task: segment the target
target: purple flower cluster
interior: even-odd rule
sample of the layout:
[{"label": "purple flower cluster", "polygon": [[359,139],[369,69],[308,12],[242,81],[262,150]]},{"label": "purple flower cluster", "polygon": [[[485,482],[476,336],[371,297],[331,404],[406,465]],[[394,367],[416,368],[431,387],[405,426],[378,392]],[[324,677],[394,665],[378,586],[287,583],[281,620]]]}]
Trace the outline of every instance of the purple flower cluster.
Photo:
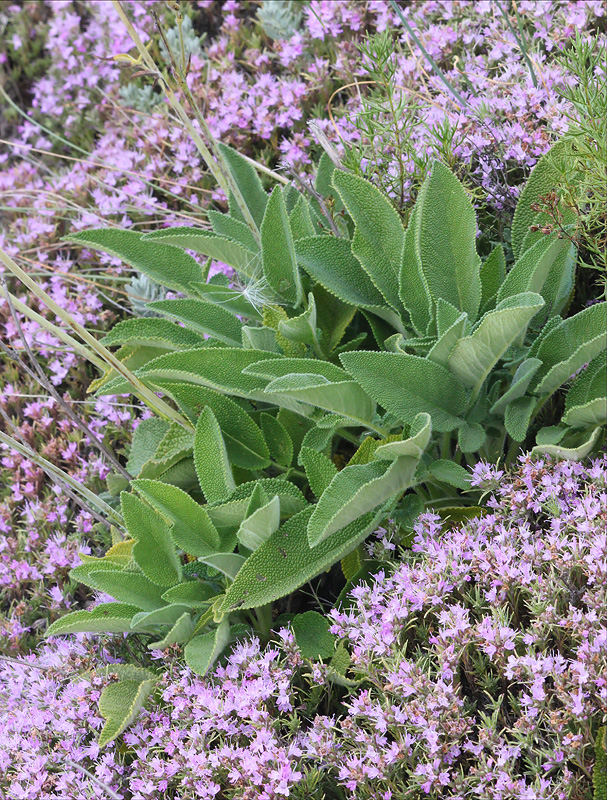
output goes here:
[{"label": "purple flower cluster", "polygon": [[161,654],[168,665],[154,698],[121,740],[99,753],[94,736],[102,724],[94,705],[105,682],[89,669],[108,663],[108,656],[81,637],[49,643],[27,661],[46,670],[0,662],[0,789],[12,800],[50,800],[95,794],[94,776],[125,800],[224,798],[347,798],[353,800],[484,797],[493,800],[564,800],[589,796],[594,758],[594,736],[607,719],[607,456],[588,464],[524,459],[511,476],[485,466],[476,471],[482,483],[500,481],[483,517],[451,529],[430,512],[419,519],[413,547],[394,568],[352,591],[350,607],[333,612],[334,631],[352,659],[337,688],[331,667],[303,660],[288,629],[281,631],[277,645],[263,650],[255,640],[240,643],[209,679],[200,679],[181,667],[175,653]]}]

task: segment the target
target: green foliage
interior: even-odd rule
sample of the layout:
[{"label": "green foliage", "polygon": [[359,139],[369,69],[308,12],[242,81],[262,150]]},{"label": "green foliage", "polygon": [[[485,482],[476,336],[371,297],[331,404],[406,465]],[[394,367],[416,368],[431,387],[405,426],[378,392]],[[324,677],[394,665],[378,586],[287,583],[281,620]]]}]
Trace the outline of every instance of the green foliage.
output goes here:
[{"label": "green foliage", "polygon": [[[231,197],[227,214],[212,213],[213,231],[179,227],[143,235],[114,230],[81,232],[73,238],[118,256],[159,283],[180,290],[185,297],[149,304],[161,317],[126,321],[107,334],[106,345],[125,347],[139,381],[178,406],[184,423],[149,418],[135,432],[127,469],[136,478],[121,498],[127,541],[101,559],[87,559],[71,576],[117,599],[101,610],[69,614],[51,627],[50,633],[89,630],[125,631],[130,629],[154,637],[151,646],[183,645],[189,666],[203,675],[246,622],[265,638],[271,625],[270,605],[353,553],[346,574],[366,575],[357,547],[389,515],[408,530],[425,504],[454,518],[478,513],[464,467],[478,458],[511,460],[538,435],[535,451],[580,458],[599,444],[607,414],[607,303],[598,303],[567,319],[561,318],[573,281],[575,251],[565,235],[538,233],[537,198],[553,178],[541,160],[522,196],[513,231],[515,262],[508,271],[500,246],[482,263],[476,251],[476,216],[466,191],[446,167],[436,163],[421,189],[406,231],[388,200],[364,178],[325,166],[317,184],[328,186],[342,212],[341,235],[304,195],[277,186],[268,197],[250,163],[222,144],[221,149],[250,215],[251,228]],[[232,265],[246,286],[241,293],[218,280],[203,282],[201,267],[184,250],[193,250]],[[543,405],[581,370],[571,386],[560,425],[538,432]],[[97,386],[103,394],[129,392],[132,384],[112,371]],[[310,640],[307,618],[294,624],[297,637]],[[329,657],[320,634],[315,656]],[[246,284],[263,285],[264,300],[248,289]]]}]

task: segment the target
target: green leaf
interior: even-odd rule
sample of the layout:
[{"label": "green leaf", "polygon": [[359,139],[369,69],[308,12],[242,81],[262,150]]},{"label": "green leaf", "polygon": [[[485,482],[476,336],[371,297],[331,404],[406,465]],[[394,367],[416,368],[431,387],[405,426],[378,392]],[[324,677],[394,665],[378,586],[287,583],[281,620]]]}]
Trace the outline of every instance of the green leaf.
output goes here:
[{"label": "green leaf", "polygon": [[263,434],[247,412],[229,397],[211,389],[198,385],[159,380],[154,382],[166,393],[173,398],[180,408],[192,422],[196,422],[205,406],[209,406],[216,417],[224,439],[230,462],[235,466],[251,470],[266,469],[270,464],[270,453]]},{"label": "green leaf", "polygon": [[138,232],[113,228],[84,230],[65,237],[64,241],[77,243],[94,250],[103,252],[116,257],[137,270],[144,273],[157,282],[172,289],[189,293],[189,283],[202,280],[202,269],[192,256],[164,242],[155,242],[147,240]]},{"label": "green leaf", "polygon": [[192,350],[166,354],[155,359],[140,370],[140,377],[153,381],[158,378],[171,381],[183,381],[213,389],[222,393],[250,399],[267,401],[264,392],[266,381],[242,372],[246,367],[263,359],[269,360],[283,358],[277,353],[245,350],[238,348],[197,348]]},{"label": "green leaf", "polygon": [[289,216],[289,220],[290,226],[294,240],[314,236],[316,232],[314,226],[310,212],[309,204],[306,198],[300,194],[292,211]]},{"label": "green leaf", "polygon": [[235,484],[231,469],[225,444],[220,427],[212,410],[209,406],[205,406],[197,423],[194,444],[194,459],[199,482],[208,503],[224,501],[235,488]]},{"label": "green leaf", "polygon": [[432,346],[428,353],[427,358],[445,368],[448,368],[449,359],[457,343],[464,335],[468,320],[467,315],[463,312],[457,318],[444,332]]},{"label": "green leaf", "polygon": [[526,437],[536,404],[537,399],[533,397],[523,396],[513,401],[506,406],[504,422],[506,430],[510,437],[517,442],[523,442]]},{"label": "green leaf", "polygon": [[[147,244],[152,244],[165,246],[171,245],[170,249],[174,251],[180,248],[191,250],[227,264],[245,276],[251,278],[255,276],[259,264],[260,258],[258,251],[252,252],[233,240],[216,234],[210,231],[189,227],[177,227],[163,229],[145,234],[142,240]],[[189,284],[201,282],[203,275],[199,266],[198,275],[190,277],[187,285],[189,294]]]},{"label": "green leaf", "polygon": [[560,239],[554,234],[540,240],[522,254],[509,271],[497,293],[497,304],[509,297],[525,292],[532,292],[543,294],[542,290],[550,271],[558,257],[565,248],[569,248],[570,244],[567,239]]},{"label": "green leaf", "polygon": [[153,650],[163,650],[175,644],[181,644],[187,641],[191,636],[194,630],[194,622],[191,615],[191,612],[188,608],[175,622],[163,637],[159,640],[152,642],[147,645],[148,649]]},{"label": "green leaf", "polygon": [[441,297],[460,310],[467,313],[470,320],[476,320],[481,298],[480,260],[476,252],[476,216],[469,198],[463,186],[447,167],[435,160],[430,174],[422,186],[416,204],[415,237],[426,285],[434,303]]},{"label": "green leaf", "polygon": [[248,225],[229,215],[209,208],[206,213],[214,231],[217,235],[231,239],[237,242],[247,249],[254,253],[258,251],[259,246]]},{"label": "green leaf", "polygon": [[310,488],[316,497],[320,497],[336,475],[338,470],[335,465],[328,456],[309,447],[303,446],[300,451],[299,456],[299,463],[304,467]]},{"label": "green leaf", "polygon": [[231,580],[235,578],[245,562],[246,558],[238,553],[218,553],[207,556],[201,556],[198,560],[212,567],[225,575]]},{"label": "green leaf", "polygon": [[543,362],[536,358],[527,358],[518,367],[513,377],[509,388],[493,405],[490,410],[490,414],[504,414],[507,405],[525,394],[535,374]]},{"label": "green leaf", "polygon": [[70,572],[70,576],[92,588],[108,594],[120,603],[136,606],[138,609],[150,611],[164,605],[161,598],[162,590],[159,586],[140,573],[128,570],[114,570],[100,569],[83,574],[79,566]]},{"label": "green leaf", "polygon": [[311,292],[308,296],[308,308],[299,316],[285,320],[279,321],[278,328],[279,333],[290,341],[314,346],[317,353],[320,351],[320,346],[317,333],[317,316],[314,296]]},{"label": "green leaf", "polygon": [[458,444],[463,453],[476,452],[483,446],[486,440],[487,436],[486,432],[483,426],[478,423],[469,424],[465,422],[458,430]]},{"label": "green leaf", "polygon": [[254,220],[259,228],[262,223],[268,199],[256,170],[238,151],[220,142],[218,147],[227,163],[233,178]]},{"label": "green leaf", "polygon": [[405,233],[404,244],[399,279],[399,289],[401,302],[409,314],[412,324],[418,335],[423,336],[427,331],[431,321],[433,304],[430,292],[423,269],[419,244],[419,216],[421,209],[421,204],[416,204],[410,216],[409,224]]},{"label": "green leaf", "polygon": [[107,347],[127,344],[132,346],[143,345],[165,349],[171,351],[175,350],[188,349],[204,342],[204,338],[194,331],[179,326],[169,320],[153,318],[136,318],[125,320],[116,324],[113,328],[100,342]]},{"label": "green leaf", "polygon": [[374,461],[365,465],[348,466],[337,473],[317,503],[308,525],[308,537],[310,545],[313,549],[334,533],[391,499],[413,485],[418,459],[406,456],[397,458],[393,461]]},{"label": "green leaf", "polygon": [[166,434],[170,427],[170,422],[154,417],[149,418],[141,421],[134,432],[127,464],[127,469],[129,473],[135,476],[139,474],[145,463],[153,457],[160,443]]},{"label": "green leaf", "polygon": [[237,533],[238,541],[245,547],[252,551],[257,549],[266,539],[280,527],[280,501],[278,496],[274,496],[271,500],[256,510],[242,522]]},{"label": "green leaf", "polygon": [[461,416],[466,409],[468,397],[465,389],[450,372],[434,362],[413,355],[360,351],[341,355],[340,359],[345,368],[375,401],[404,422],[412,423],[419,412],[431,414],[434,429],[439,432],[451,431],[461,424]]},{"label": "green leaf", "polygon": [[537,357],[544,363],[537,376],[533,391],[539,395],[550,395],[573,375],[582,366],[596,357],[607,348],[607,301],[593,305],[563,321],[546,335],[537,351]]},{"label": "green leaf", "polygon": [[186,646],[184,650],[184,655],[187,665],[195,673],[204,677],[230,641],[230,626],[228,620],[224,617],[215,630],[193,638]]},{"label": "green leaf", "polygon": [[169,427],[156,449],[152,458],[145,463],[138,474],[143,478],[157,478],[165,475],[169,469],[178,464],[184,459],[191,455],[193,448],[193,433],[176,423],[171,423]]},{"label": "green leaf", "polygon": [[440,459],[430,463],[429,470],[430,474],[437,480],[463,490],[470,489],[471,487],[469,474],[465,468],[452,461]]},{"label": "green leaf", "polygon": [[502,245],[498,244],[493,249],[487,259],[482,263],[480,268],[481,290],[481,301],[480,308],[482,314],[494,307],[497,294],[506,276],[506,264],[504,251]]},{"label": "green leaf", "polygon": [[230,346],[240,346],[242,339],[242,324],[232,313],[218,305],[195,299],[173,299],[157,301],[148,304],[149,308],[171,317],[184,323],[191,329],[198,332],[212,337]]},{"label": "green leaf", "polygon": [[373,458],[381,460],[383,459],[392,460],[405,456],[410,456],[419,459],[425,450],[429,443],[432,431],[432,421],[430,415],[426,413],[419,413],[415,418],[411,427],[410,435],[405,439],[394,441],[384,444],[379,443],[374,452]]},{"label": "green leaf", "polygon": [[311,660],[331,658],[335,649],[336,637],[329,632],[332,621],[315,611],[308,611],[297,615],[291,620],[291,624],[297,645],[303,658]]},{"label": "green leaf", "polygon": [[169,529],[160,515],[141,500],[131,494],[124,492],[121,495],[121,510],[129,534],[135,542],[132,550],[133,558],[149,580],[160,586],[169,587],[181,581],[181,567]]},{"label": "green leaf", "polygon": [[607,727],[603,726],[597,732],[595,744],[595,762],[592,775],[593,781],[594,796],[593,800],[607,800]]},{"label": "green leaf", "polygon": [[540,455],[549,455],[554,458],[568,460],[580,460],[584,458],[593,450],[599,439],[603,431],[602,426],[597,426],[592,432],[588,438],[584,440],[587,435],[586,431],[576,436],[565,438],[562,444],[557,445],[553,444],[546,444],[536,445],[531,451],[531,456]]},{"label": "green leaf", "polygon": [[285,518],[299,512],[307,504],[305,498],[300,489],[288,481],[277,478],[264,478],[242,484],[230,495],[224,503],[207,506],[206,510],[214,524],[219,528],[234,526],[238,527],[247,514],[250,499],[254,492],[261,489],[270,497],[278,495],[280,499],[281,512]]},{"label": "green leaf", "polygon": [[120,633],[129,631],[131,619],[139,610],[138,606],[128,604],[111,602],[99,604],[91,610],[82,610],[69,613],[52,623],[45,632],[45,637],[63,634],[86,632],[97,633]]},{"label": "green leaf", "polygon": [[228,613],[233,610],[251,608],[263,605],[289,594],[334,564],[358,546],[375,528],[384,513],[369,513],[349,524],[345,528],[330,536],[312,550],[309,545],[307,535],[307,524],[313,509],[308,507],[282,525],[264,544],[249,556],[229,590],[219,610]]},{"label": "green leaf", "polygon": [[404,228],[396,211],[389,201],[375,186],[365,179],[343,171],[334,171],[333,176],[333,184],[339,193],[346,208],[356,226],[352,244],[352,251],[388,303],[398,312],[401,308],[399,293],[399,278],[404,238]]},{"label": "green leaf", "polygon": [[328,292],[349,305],[367,309],[381,316],[396,327],[402,327],[402,323],[396,313],[386,306],[383,296],[352,253],[350,242],[345,239],[340,239],[330,236],[320,236],[299,240],[295,244],[297,259],[309,275],[324,287]]},{"label": "green leaf", "polygon": [[245,349],[254,350],[259,350],[273,352],[278,352],[277,341],[277,332],[269,327],[263,326],[257,327],[243,326],[242,331],[242,345]]},{"label": "green leaf", "polygon": [[562,183],[564,171],[559,166],[568,156],[567,151],[568,145],[563,141],[559,141],[545,154],[539,160],[532,171],[520,195],[514,215],[511,235],[514,257],[518,259],[525,249],[533,245],[536,241],[544,236],[540,231],[529,236],[531,225],[537,225],[541,228],[546,225],[554,225],[554,220],[545,212],[535,210],[530,207],[538,202],[553,190],[558,190]]},{"label": "green leaf", "polygon": [[210,303],[228,311],[232,314],[241,316],[261,321],[262,315],[247,298],[243,292],[223,286],[207,283],[198,282],[191,284],[192,288],[204,302]]},{"label": "green leaf", "polygon": [[157,626],[172,626],[181,616],[185,612],[190,610],[187,605],[177,604],[170,604],[154,610],[146,612],[141,612],[135,615],[131,622],[131,629],[136,632],[153,630],[157,633]]},{"label": "green leaf", "polygon": [[502,356],[519,335],[525,331],[530,321],[545,303],[539,294],[527,292],[506,299],[499,303],[493,311],[487,312],[474,332],[469,336],[459,340],[449,358],[449,368],[462,384],[473,388],[474,395],[478,393],[486,378]]},{"label": "green leaf", "polygon": [[297,306],[303,304],[304,294],[296,261],[293,240],[281,187],[276,185],[268,201],[260,231],[261,236],[262,259],[264,275],[268,283],[276,293],[283,297],[292,305]]},{"label": "green leaf", "polygon": [[317,322],[322,334],[322,344],[327,352],[332,353],[342,340],[349,325],[353,320],[356,313],[356,308],[340,300],[329,292],[321,284],[316,284],[313,288],[313,293],[317,310]]},{"label": "green leaf", "polygon": [[162,597],[167,603],[187,606],[191,608],[203,608],[209,605],[210,601],[216,597],[215,589],[208,584],[197,580],[193,580],[173,586],[165,592]]},{"label": "green leaf", "polygon": [[218,551],[220,544],[220,538],[205,509],[193,500],[188,494],[177,487],[158,481],[142,479],[132,481],[133,488],[159,512],[168,523],[172,523],[171,534],[172,539],[176,545],[187,553],[194,556],[205,555]]},{"label": "green leaf", "polygon": [[269,414],[262,412],[260,416],[261,428],[271,456],[278,464],[285,467],[289,467],[292,463],[294,452],[293,443],[287,431],[277,418]]},{"label": "green leaf", "polygon": [[595,358],[574,382],[567,395],[565,406],[565,411],[562,421],[569,426],[607,425],[607,351],[603,351],[600,355]]},{"label": "green leaf", "polygon": [[116,738],[135,720],[148,697],[153,692],[157,679],[154,674],[146,670],[140,669],[138,677],[133,679],[123,679],[111,684],[104,689],[99,700],[99,712],[106,722],[100,734],[98,744],[101,749]]}]

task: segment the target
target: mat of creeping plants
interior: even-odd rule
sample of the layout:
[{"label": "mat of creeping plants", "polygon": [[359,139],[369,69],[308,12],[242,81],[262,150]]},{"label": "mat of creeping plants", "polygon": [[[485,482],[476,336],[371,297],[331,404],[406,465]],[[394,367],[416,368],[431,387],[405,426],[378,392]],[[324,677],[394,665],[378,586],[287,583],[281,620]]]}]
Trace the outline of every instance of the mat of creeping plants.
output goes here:
[{"label": "mat of creeping plants", "polygon": [[425,800],[604,800],[607,796],[607,12],[600,0],[170,0],[25,0],[0,3],[0,793],[7,800]]}]

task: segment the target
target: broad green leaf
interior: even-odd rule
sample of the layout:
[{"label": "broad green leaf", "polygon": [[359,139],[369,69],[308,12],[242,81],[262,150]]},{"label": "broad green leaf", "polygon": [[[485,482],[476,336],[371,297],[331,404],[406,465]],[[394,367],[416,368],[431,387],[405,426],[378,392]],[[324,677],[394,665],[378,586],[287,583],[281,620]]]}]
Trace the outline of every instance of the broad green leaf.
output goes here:
[{"label": "broad green leaf", "polygon": [[525,251],[510,269],[497,293],[497,304],[509,297],[525,292],[532,292],[543,294],[542,289],[555,260],[564,249],[570,247],[567,239],[559,239],[555,233],[550,236],[542,239]]},{"label": "broad green leaf", "polygon": [[100,342],[107,347],[118,345],[145,345],[173,351],[192,348],[203,342],[205,338],[194,331],[177,325],[169,320],[153,318],[134,318],[119,322]]},{"label": "broad green leaf", "polygon": [[361,263],[363,267],[386,300],[396,311],[400,311],[399,284],[404,237],[404,228],[396,211],[389,201],[375,186],[365,179],[340,170],[333,173],[333,183],[356,227],[352,243],[352,253]]},{"label": "broad green leaf", "polygon": [[449,364],[449,359],[457,343],[464,335],[468,319],[466,313],[461,313],[449,328],[447,328],[431,347],[426,358],[447,369]]},{"label": "broad green leaf", "polygon": [[173,381],[182,381],[207,387],[225,394],[257,400],[267,400],[263,391],[267,381],[242,372],[246,367],[263,359],[282,359],[281,355],[277,353],[254,351],[237,348],[197,348],[192,350],[166,354],[155,359],[141,370],[139,376],[152,382],[157,378]]},{"label": "broad green leaf", "polygon": [[261,507],[256,510],[242,522],[237,533],[238,541],[245,547],[252,551],[257,549],[267,538],[279,528],[281,515],[280,510],[280,501],[278,496],[275,496]]},{"label": "broad green leaf", "polygon": [[315,547],[332,534],[342,529],[351,522],[355,521],[396,495],[400,494],[413,484],[418,458],[404,456],[391,461],[375,461],[362,466],[348,466],[337,473],[317,503],[308,525],[308,537],[311,548]]},{"label": "broad green leaf", "polygon": [[185,492],[178,488],[159,481],[140,479],[132,482],[133,488],[159,512],[168,523],[172,523],[171,536],[174,543],[188,554],[195,556],[211,554],[220,548],[220,537],[210,520],[204,508],[197,503]]},{"label": "broad green leaf", "polygon": [[518,367],[512,379],[511,384],[507,391],[494,403],[490,410],[490,414],[496,414],[503,415],[508,404],[516,400],[524,395],[538,369],[542,363],[538,358],[527,358]]},{"label": "broad green leaf", "polygon": [[243,291],[239,291],[228,287],[215,285],[210,283],[197,282],[191,284],[192,289],[196,292],[203,301],[216,305],[228,311],[233,314],[261,321],[262,315],[252,303],[248,300]]},{"label": "broad green leaf", "polygon": [[430,474],[437,480],[463,490],[470,489],[471,487],[469,474],[465,468],[452,461],[442,459],[431,462],[429,469]]},{"label": "broad green leaf", "polygon": [[110,603],[101,603],[91,610],[74,611],[65,615],[50,625],[45,633],[45,637],[63,634],[86,632],[97,633],[120,633],[129,631],[131,618],[141,609],[137,606],[121,603]]},{"label": "broad green leaf", "polygon": [[461,424],[461,416],[466,408],[468,397],[466,389],[452,374],[438,364],[421,357],[405,354],[360,351],[342,354],[340,358],[345,368],[375,401],[404,422],[412,423],[419,412],[431,414],[433,427],[438,433],[452,430]]},{"label": "broad green leaf", "polygon": [[[216,234],[211,231],[188,227],[173,227],[152,232],[144,235],[143,241],[147,244],[160,244],[164,246],[171,245],[170,249],[174,251],[180,248],[190,250],[210,257],[214,260],[225,263],[245,276],[251,278],[255,276],[260,262],[259,252],[252,252],[233,240]],[[198,266],[198,274],[189,278],[187,285],[187,294],[191,283],[202,281],[202,272]]]},{"label": "broad green leaf", "polygon": [[536,445],[531,451],[531,456],[540,455],[549,455],[557,459],[572,460],[580,460],[586,457],[594,448],[604,430],[602,426],[597,426],[586,440],[587,431],[575,436],[565,438],[561,444],[548,444]]},{"label": "broad green leaf", "polygon": [[133,558],[149,580],[160,586],[169,587],[181,581],[181,567],[169,529],[159,514],[144,502],[131,494],[124,492],[121,495],[121,510],[129,535],[135,542],[132,550]]},{"label": "broad green leaf", "polygon": [[255,491],[261,489],[270,497],[278,495],[280,499],[281,513],[285,518],[297,513],[307,505],[305,498],[300,489],[288,481],[277,478],[264,478],[239,485],[224,503],[206,506],[207,513],[215,525],[219,528],[238,527],[247,514],[251,497]]},{"label": "broad green leaf", "polygon": [[289,467],[292,463],[294,452],[293,443],[286,429],[277,418],[269,414],[262,412],[260,416],[261,428],[271,456],[278,464],[285,467]]},{"label": "broad green leaf", "polygon": [[313,549],[308,545],[307,526],[313,507],[309,506],[283,524],[264,544],[250,555],[229,589],[219,610],[228,613],[233,610],[251,608],[263,605],[289,594],[334,564],[358,546],[375,528],[383,516],[383,512],[366,514],[330,536]]},{"label": "broad green leaf", "polygon": [[575,279],[575,270],[577,258],[577,248],[573,243],[569,242],[568,246],[562,249],[556,257],[543,286],[541,293],[546,302],[546,306],[533,322],[532,327],[539,330],[545,325],[547,320],[563,312],[571,300]]},{"label": "broad green leaf", "polygon": [[416,204],[411,214],[405,236],[399,279],[399,291],[402,304],[409,314],[412,324],[418,335],[423,336],[428,329],[432,316],[432,309],[433,303],[423,270],[419,245],[419,238],[418,221],[421,208],[420,204]]},{"label": "broad green leaf", "polygon": [[206,675],[211,667],[228,644],[230,639],[230,626],[227,618],[224,618],[213,631],[195,637],[184,647],[184,657],[189,668],[195,673],[202,676]]},{"label": "broad green leaf", "polygon": [[333,295],[343,302],[353,306],[367,309],[384,318],[398,329],[402,324],[396,312],[388,308],[380,291],[352,253],[349,240],[328,236],[319,236],[300,240],[295,243],[297,259],[309,275]]},{"label": "broad green leaf", "polygon": [[278,352],[277,339],[277,332],[269,327],[263,326],[258,327],[246,326],[242,326],[242,344],[243,348],[251,350],[257,350],[273,352]]},{"label": "broad green leaf", "polygon": [[230,461],[233,465],[249,470],[266,469],[270,464],[270,454],[264,436],[247,411],[229,397],[206,387],[192,384],[159,380],[154,383],[176,401],[179,407],[192,422],[196,422],[205,406],[209,406],[215,414],[223,436]]},{"label": "broad green leaf", "polygon": [[235,578],[245,561],[245,557],[236,553],[217,553],[212,555],[199,557],[199,560],[217,570],[225,575],[231,580]]},{"label": "broad green leaf", "polygon": [[458,430],[458,444],[463,453],[476,452],[485,444],[487,437],[486,431],[482,425],[478,423],[464,423]]},{"label": "broad green leaf", "polygon": [[567,395],[565,406],[565,411],[562,422],[570,426],[607,425],[607,351],[603,351],[599,356],[595,358],[573,384]]},{"label": "broad green leaf", "polygon": [[493,249],[487,259],[482,263],[480,268],[481,290],[481,302],[480,307],[481,315],[495,306],[497,294],[506,276],[506,264],[504,251],[502,245],[498,244]]},{"label": "broad green leaf", "polygon": [[130,474],[136,476],[139,474],[145,463],[153,457],[160,443],[166,434],[170,427],[170,422],[154,417],[151,417],[140,422],[134,432],[129,455],[126,467]]},{"label": "broad green leaf", "polygon": [[432,421],[430,415],[426,413],[420,413],[416,417],[411,427],[410,435],[404,439],[378,445],[373,455],[373,459],[381,459],[393,460],[405,456],[411,456],[419,459],[425,450],[429,443],[432,431]]},{"label": "broad green leaf", "polygon": [[193,447],[193,432],[176,423],[170,423],[169,427],[156,449],[152,457],[144,464],[139,473],[142,478],[156,478],[165,474],[172,467],[191,455]]},{"label": "broad green leaf", "polygon": [[91,588],[95,589],[108,594],[120,603],[136,606],[140,609],[150,611],[164,605],[161,598],[162,588],[140,573],[128,570],[110,571],[106,569],[88,572],[85,576],[75,571],[81,568],[77,568],[69,574]]},{"label": "broad green leaf", "polygon": [[256,170],[239,152],[221,142],[217,145],[229,167],[232,176],[258,228],[261,226],[268,200],[267,194],[264,190]]},{"label": "broad green leaf", "polygon": [[[343,575],[347,582],[347,586],[351,587],[350,582],[363,567],[364,559],[364,550],[362,545],[358,545],[360,546],[343,558],[340,563]],[[341,597],[337,599],[339,604]],[[347,597],[347,591],[344,596]]]},{"label": "broad green leaf", "polygon": [[[118,737],[137,717],[146,700],[154,690],[157,680],[154,674],[146,670],[141,669],[142,676],[136,679],[123,679],[109,685],[103,690],[99,700],[99,712],[106,721],[99,737],[99,748],[103,747]],[[148,677],[143,677],[144,673]]]},{"label": "broad green leaf", "polygon": [[527,327],[530,321],[545,303],[539,294],[527,292],[505,299],[483,317],[475,331],[469,336],[458,341],[449,358],[449,368],[462,384],[471,387],[476,395],[488,375],[508,348]]},{"label": "broad green leaf", "polygon": [[477,318],[481,298],[480,259],[476,252],[476,214],[464,187],[448,168],[436,160],[430,174],[422,186],[416,204],[415,231],[416,241],[426,285],[433,301],[443,298],[461,311],[465,311],[472,322]]},{"label": "broad green leaf", "polygon": [[336,636],[330,633],[329,629],[332,624],[330,619],[315,611],[308,611],[297,615],[291,620],[291,624],[297,645],[303,658],[311,660],[331,658],[335,650]]},{"label": "broad green leaf", "polygon": [[[545,154],[539,160],[532,171],[519,197],[513,220],[511,234],[513,251],[515,258],[519,258],[523,251],[545,235],[538,231],[529,238],[530,228],[533,224],[541,227],[554,224],[554,220],[545,212],[534,210],[531,206],[539,202],[553,190],[558,190],[562,183],[565,170],[563,161],[568,157],[568,146],[566,142],[560,140]],[[566,210],[561,206],[562,211]]]},{"label": "broad green leaf", "polygon": [[592,775],[594,794],[594,800],[605,800],[607,797],[607,727],[603,726],[597,732],[595,743],[595,761]]},{"label": "broad green leaf", "polygon": [[540,429],[536,435],[536,445],[559,444],[567,433],[568,429],[563,426],[559,425],[557,426],[547,426]]},{"label": "broad green leaf", "polygon": [[327,455],[307,446],[302,446],[299,455],[299,463],[304,467],[310,488],[316,497],[320,497],[337,473],[337,469],[335,465]]},{"label": "broad green leaf", "polygon": [[247,249],[254,253],[258,251],[259,247],[248,225],[228,214],[222,213],[212,209],[208,209],[206,213],[211,224],[214,232],[218,235],[229,238],[237,242]]},{"label": "broad green leaf", "polygon": [[80,244],[88,248],[115,256],[137,270],[144,273],[160,284],[172,289],[189,293],[189,286],[192,281],[200,281],[202,277],[201,267],[192,256],[166,242],[149,241],[138,232],[113,228],[83,230],[68,236],[63,240]]},{"label": "broad green leaf", "polygon": [[191,580],[172,587],[163,593],[162,597],[167,603],[187,606],[191,608],[203,608],[209,605],[210,601],[215,598],[215,591],[213,587],[207,583],[202,582],[198,580]]},{"label": "broad green leaf", "polygon": [[291,305],[298,306],[304,302],[304,295],[299,272],[296,261],[292,234],[281,188],[278,184],[272,192],[269,198],[261,226],[261,246],[263,270],[265,278],[274,291],[288,301]]},{"label": "broad green leaf", "polygon": [[148,304],[150,308],[186,324],[189,328],[202,334],[210,336],[228,345],[237,347],[241,345],[242,337],[242,324],[232,313],[218,305],[204,301],[188,298],[156,301]]},{"label": "broad green leaf", "polygon": [[537,351],[537,357],[544,363],[538,373],[534,392],[539,395],[550,395],[573,375],[582,366],[596,357],[607,348],[607,301],[593,305],[561,322],[546,335]]},{"label": "broad green leaf", "polygon": [[280,321],[278,327],[280,334],[291,341],[313,346],[317,354],[321,351],[317,333],[317,316],[314,296],[311,292],[308,296],[308,307],[302,314],[296,317]]},{"label": "broad green leaf", "polygon": [[131,629],[135,631],[155,629],[155,626],[172,626],[181,616],[185,612],[190,610],[188,606],[183,604],[170,604],[151,611],[138,613],[133,618],[131,624]]},{"label": "broad green leaf", "polygon": [[181,644],[187,641],[191,636],[194,630],[194,622],[191,615],[191,609],[187,610],[175,622],[163,637],[159,640],[152,642],[147,645],[148,649],[153,650],[163,650],[175,644]]},{"label": "broad green leaf", "polygon": [[329,292],[321,284],[316,284],[312,289],[317,310],[317,322],[322,334],[322,343],[326,351],[331,353],[339,346],[346,333],[347,328],[354,318],[356,312],[356,308],[340,300]]},{"label": "broad green leaf", "polygon": [[265,389],[268,396],[290,397],[299,401],[336,414],[347,416],[362,425],[367,425],[371,423],[376,405],[355,381],[343,381],[336,383],[331,382],[321,376],[312,374],[293,374],[277,378],[269,383]]},{"label": "broad green leaf", "polygon": [[535,397],[523,396],[513,401],[506,406],[505,411],[504,423],[507,432],[514,441],[522,443],[525,440],[537,401]]},{"label": "broad green leaf", "polygon": [[219,425],[211,407],[205,406],[197,422],[194,444],[194,460],[199,482],[208,503],[224,501],[236,487],[223,437]]},{"label": "broad green leaf", "polygon": [[311,216],[308,202],[304,196],[300,194],[293,209],[289,215],[289,221],[292,234],[294,240],[314,236],[316,232]]}]

